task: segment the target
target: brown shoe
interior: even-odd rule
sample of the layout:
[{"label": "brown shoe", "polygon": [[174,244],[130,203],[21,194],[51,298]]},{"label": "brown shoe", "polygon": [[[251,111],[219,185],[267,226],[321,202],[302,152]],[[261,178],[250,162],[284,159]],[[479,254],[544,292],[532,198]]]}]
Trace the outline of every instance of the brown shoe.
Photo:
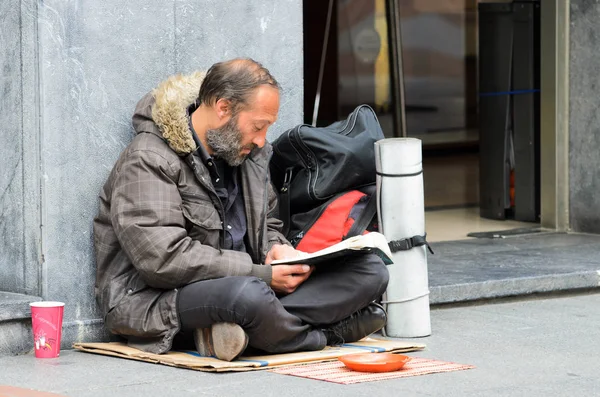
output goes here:
[{"label": "brown shoe", "polygon": [[213,356],[221,360],[228,361],[232,361],[241,355],[248,345],[248,336],[239,325],[232,323],[215,323],[210,328],[196,329],[194,332],[194,339],[197,351],[202,356],[209,357]]}]

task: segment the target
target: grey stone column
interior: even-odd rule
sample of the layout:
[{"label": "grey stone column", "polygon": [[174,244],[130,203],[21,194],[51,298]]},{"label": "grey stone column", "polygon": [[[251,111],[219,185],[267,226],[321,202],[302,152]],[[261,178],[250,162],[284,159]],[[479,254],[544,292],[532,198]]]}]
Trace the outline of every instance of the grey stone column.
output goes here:
[{"label": "grey stone column", "polygon": [[283,87],[279,120],[269,133],[270,139],[301,121],[303,101],[302,2],[298,0],[259,1],[211,0],[143,0],[78,0],[2,0],[0,7],[0,166],[0,290],[41,296],[45,299],[65,301],[63,348],[77,341],[103,339],[102,322],[94,298],[95,267],[92,246],[92,220],[97,211],[99,191],[118,155],[132,138],[131,116],[137,100],[168,75],[207,68],[216,61],[242,56],[255,58],[271,70]]},{"label": "grey stone column", "polygon": [[570,62],[569,66],[570,90],[569,145],[570,225],[572,230],[577,232],[600,233],[600,71],[600,4],[594,0],[570,0]]}]

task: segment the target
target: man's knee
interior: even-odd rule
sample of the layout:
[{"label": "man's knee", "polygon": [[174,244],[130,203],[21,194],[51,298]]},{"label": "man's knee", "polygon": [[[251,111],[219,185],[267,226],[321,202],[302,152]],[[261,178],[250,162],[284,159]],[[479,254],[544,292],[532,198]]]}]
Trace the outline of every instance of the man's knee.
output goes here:
[{"label": "man's knee", "polygon": [[235,291],[235,307],[243,307],[243,322],[246,323],[251,321],[254,319],[270,312],[270,305],[276,297],[270,287],[262,280],[256,277],[245,277],[243,281],[237,287],[237,291]]},{"label": "man's knee", "polygon": [[381,258],[375,254],[368,254],[355,257],[353,266],[344,266],[347,268],[351,269],[362,277],[366,278],[371,282],[377,284],[387,284],[389,277],[389,273],[385,264]]},{"label": "man's knee", "polygon": [[389,272],[385,264],[382,259],[375,255],[371,255],[368,260],[369,262],[369,268],[371,271],[369,278],[370,283],[374,286],[379,286],[379,294],[383,294],[387,287],[389,280]]}]

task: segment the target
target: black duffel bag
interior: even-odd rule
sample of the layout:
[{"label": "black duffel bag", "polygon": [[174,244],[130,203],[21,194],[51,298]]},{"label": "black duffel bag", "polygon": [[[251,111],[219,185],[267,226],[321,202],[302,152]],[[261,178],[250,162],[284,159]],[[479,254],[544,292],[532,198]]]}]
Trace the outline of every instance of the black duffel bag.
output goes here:
[{"label": "black duffel bag", "polygon": [[359,188],[375,182],[376,176],[374,150],[374,142],[384,138],[383,133],[374,110],[367,105],[359,105],[345,120],[334,123],[329,126],[319,128],[304,124],[295,127],[285,132],[273,142],[274,153],[270,163],[271,178],[280,195],[280,218],[284,221],[287,233],[290,216],[296,213],[305,212],[321,204],[336,194],[347,190]]}]

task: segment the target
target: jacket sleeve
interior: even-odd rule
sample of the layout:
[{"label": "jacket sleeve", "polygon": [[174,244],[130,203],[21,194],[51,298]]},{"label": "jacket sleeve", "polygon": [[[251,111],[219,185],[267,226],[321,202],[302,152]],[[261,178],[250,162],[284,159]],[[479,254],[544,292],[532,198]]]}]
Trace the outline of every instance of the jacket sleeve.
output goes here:
[{"label": "jacket sleeve", "polygon": [[267,253],[274,244],[285,244],[292,246],[283,234],[282,235],[283,223],[279,218],[278,207],[278,196],[272,184],[269,182],[268,187],[267,228]]},{"label": "jacket sleeve", "polygon": [[271,279],[271,267],[253,264],[247,253],[230,250],[219,250],[191,239],[187,234],[182,208],[182,202],[176,182],[178,174],[164,157],[155,152],[138,150],[129,153],[119,169],[113,185],[111,201],[111,220],[120,244],[146,284],[154,288],[171,289],[178,288],[196,281],[231,276],[256,276],[270,283]]}]

